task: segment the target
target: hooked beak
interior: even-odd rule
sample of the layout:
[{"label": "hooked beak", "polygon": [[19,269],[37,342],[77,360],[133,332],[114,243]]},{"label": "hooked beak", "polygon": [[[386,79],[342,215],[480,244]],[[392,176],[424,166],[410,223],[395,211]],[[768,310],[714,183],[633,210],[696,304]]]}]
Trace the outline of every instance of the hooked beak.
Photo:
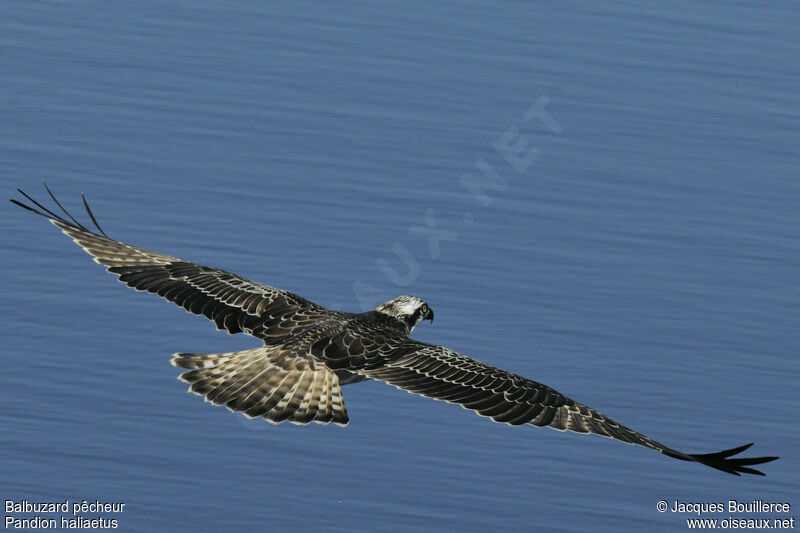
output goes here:
[{"label": "hooked beak", "polygon": [[423,317],[424,320],[430,320],[431,322],[432,323],[434,319],[434,314],[433,310],[429,307],[427,312]]}]

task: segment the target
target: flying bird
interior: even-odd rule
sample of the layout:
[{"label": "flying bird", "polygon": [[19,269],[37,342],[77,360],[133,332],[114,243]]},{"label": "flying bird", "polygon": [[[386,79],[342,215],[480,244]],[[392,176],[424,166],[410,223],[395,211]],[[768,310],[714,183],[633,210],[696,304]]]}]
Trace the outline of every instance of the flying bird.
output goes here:
[{"label": "flying bird", "polygon": [[623,425],[545,385],[489,365],[442,346],[425,343],[409,338],[414,329],[423,319],[433,321],[434,312],[426,302],[414,296],[400,296],[361,314],[328,309],[290,292],[252,281],[235,274],[130,245],[106,236],[83,196],[84,207],[95,229],[86,228],[65,209],[45,184],[45,188],[63,217],[17,189],[32,205],[11,199],[13,203],[46,218],[125,284],[136,290],[151,292],[215,323],[218,330],[247,334],[264,342],[254,349],[224,353],[175,353],[170,363],[185,370],[178,378],[190,384],[189,390],[210,402],[251,417],[261,417],[275,424],[287,420],[297,424],[315,423],[346,425],[349,420],[340,387],[369,379],[382,381],[411,393],[458,404],[494,421],[513,425],[529,425],[602,436],[655,450],[672,458],[697,462],[731,474],[765,474],[751,466],[773,461],[778,457],[733,458],[753,443],[714,453],[692,454],[677,451]]}]

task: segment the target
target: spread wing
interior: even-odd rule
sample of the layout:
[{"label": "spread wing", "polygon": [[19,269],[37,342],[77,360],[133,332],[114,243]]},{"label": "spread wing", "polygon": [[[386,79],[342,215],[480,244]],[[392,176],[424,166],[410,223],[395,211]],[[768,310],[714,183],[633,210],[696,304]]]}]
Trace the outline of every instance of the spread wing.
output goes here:
[{"label": "spread wing", "polygon": [[747,449],[750,445],[714,453],[697,455],[683,453],[668,447],[611,419],[599,412],[573,400],[545,385],[467,357],[445,347],[423,343],[409,339],[404,346],[392,350],[400,356],[390,360],[380,368],[362,371],[366,376],[386,382],[400,389],[432,398],[458,404],[492,420],[512,425],[526,424],[582,433],[592,433],[652,449],[677,459],[699,462],[732,474],[746,473],[764,475],[760,471],[747,467],[777,459],[777,457],[742,458],[728,458]]},{"label": "spread wing", "polygon": [[17,189],[39,209],[12,199],[13,203],[48,219],[93,257],[95,262],[106,265],[108,271],[117,275],[120,281],[137,290],[155,293],[194,314],[203,315],[215,323],[218,329],[223,329],[232,334],[242,332],[263,339],[267,342],[293,333],[335,313],[290,292],[274,288],[219,269],[197,264],[134,246],[109,238],[98,225],[84,197],[84,205],[98,232],[90,231],[68,213],[45,185],[52,199],[68,218],[63,217],[46,208],[22,191]]}]

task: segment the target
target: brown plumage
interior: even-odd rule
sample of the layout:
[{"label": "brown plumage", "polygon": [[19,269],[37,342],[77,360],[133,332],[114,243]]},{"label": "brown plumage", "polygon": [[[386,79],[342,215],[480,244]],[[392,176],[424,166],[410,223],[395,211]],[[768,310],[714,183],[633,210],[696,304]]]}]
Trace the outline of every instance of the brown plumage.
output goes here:
[{"label": "brown plumage", "polygon": [[416,341],[408,337],[421,320],[433,320],[433,312],[425,302],[413,296],[401,296],[365,313],[356,314],[326,309],[293,293],[271,287],[219,269],[204,266],[140,248],[110,238],[102,231],[84,198],[84,206],[97,231],[91,231],[71,216],[45,186],[48,193],[67,218],[55,213],[19,190],[35,207],[11,199],[13,203],[48,219],[129,287],[159,295],[192,313],[204,316],[230,334],[242,332],[262,340],[262,347],[236,352],[213,354],[177,353],[171,363],[186,370],[179,378],[190,384],[190,390],[212,402],[251,417],[262,417],[276,424],[285,420],[298,424],[325,423],[348,424],[348,417],[341,394],[341,385],[375,378],[412,393],[460,405],[497,422],[513,425],[531,425],[581,433],[591,433],[650,448],[677,459],[698,462],[735,475],[742,473],[764,475],[750,466],[773,461],[778,457],[731,458],[751,445],[709,454],[686,454],[659,443],[542,384],[464,356],[448,348]]}]

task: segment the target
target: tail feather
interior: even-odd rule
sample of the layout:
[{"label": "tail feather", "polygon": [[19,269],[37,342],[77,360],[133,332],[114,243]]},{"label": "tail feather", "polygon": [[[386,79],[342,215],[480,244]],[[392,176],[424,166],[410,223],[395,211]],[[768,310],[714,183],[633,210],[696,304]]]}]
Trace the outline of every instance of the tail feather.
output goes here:
[{"label": "tail feather", "polygon": [[331,380],[333,376],[327,374],[324,376],[324,382],[322,388],[317,392],[319,395],[319,406],[314,420],[315,422],[326,423],[332,419],[332,412],[330,407],[331,387]]},{"label": "tail feather", "polygon": [[229,358],[234,355],[240,352],[230,352],[232,353],[212,354],[186,353],[180,353],[174,354],[172,362],[173,365],[180,368],[191,369],[210,368]]},{"label": "tail feather", "polygon": [[285,393],[282,388],[288,377],[288,374],[276,373],[268,378],[254,393],[240,399],[228,406],[235,410],[242,410],[248,417],[263,416],[271,420],[268,415],[273,408],[281,399]]},{"label": "tail feather", "polygon": [[257,404],[257,409],[261,416],[273,422],[277,423],[283,420],[276,419],[275,408],[283,399],[286,395],[291,393],[298,377],[294,371],[284,374],[276,374],[273,380],[265,385],[261,400]]},{"label": "tail feather", "polygon": [[233,411],[233,405],[238,406],[255,392],[263,382],[268,382],[271,377],[280,373],[280,369],[274,366],[265,365],[263,359],[257,358],[240,367],[222,370],[221,382],[211,391],[206,395],[209,400],[218,405],[227,404]]},{"label": "tail feather", "polygon": [[314,374],[311,382],[299,406],[298,411],[307,414],[304,418],[297,420],[300,423],[307,423],[312,421],[319,403],[319,395],[317,394],[315,399],[315,393],[321,386],[320,382],[325,378],[319,374]]},{"label": "tail feather", "polygon": [[[271,412],[275,421],[281,421],[293,418],[300,405],[313,377],[313,373],[309,372],[304,372],[299,377],[292,388],[288,390],[284,396]],[[306,413],[301,413],[299,418],[303,417]]]},{"label": "tail feather", "polygon": [[227,391],[239,385],[239,382],[249,376],[249,369],[253,367],[261,367],[260,361],[250,354],[244,353],[236,357],[225,359],[212,366],[193,370],[182,375],[181,379],[191,384],[190,391],[206,396],[206,400],[219,405],[226,402],[218,401],[218,397]]},{"label": "tail feather", "polygon": [[194,353],[176,353],[171,362],[176,367],[188,369],[178,377],[191,385],[189,391],[205,396],[206,400],[218,405],[226,405],[230,410],[240,412],[249,417],[260,416],[275,424],[286,420],[298,424],[334,422],[339,425],[347,425],[348,418],[337,376],[322,363],[310,358],[292,357],[279,347],[266,347],[227,353],[204,354]]}]

